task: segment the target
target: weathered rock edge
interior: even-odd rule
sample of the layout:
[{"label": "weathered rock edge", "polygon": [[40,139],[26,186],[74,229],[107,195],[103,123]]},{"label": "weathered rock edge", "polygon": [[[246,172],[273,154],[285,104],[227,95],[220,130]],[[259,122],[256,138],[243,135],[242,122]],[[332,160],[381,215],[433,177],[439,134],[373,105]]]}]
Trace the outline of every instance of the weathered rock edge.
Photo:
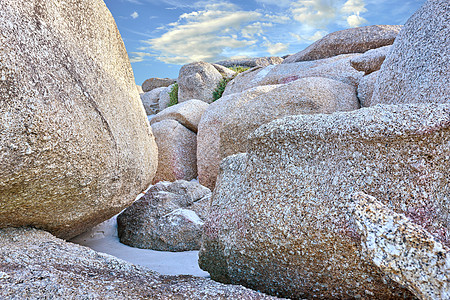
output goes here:
[{"label": "weathered rock edge", "polygon": [[144,267],[138,266],[88,248],[61,240],[44,231],[26,228],[8,228],[0,230],[0,297],[6,299],[165,299],[272,299],[274,298],[240,286],[220,284],[209,279],[187,275],[171,276],[161,275]]},{"label": "weathered rock edge", "polygon": [[417,225],[403,214],[397,214],[375,198],[361,192],[353,194],[350,207],[362,238],[362,248],[365,254],[386,274],[392,279],[409,289],[420,299],[450,299],[450,250],[439,242],[430,234],[420,226]]}]

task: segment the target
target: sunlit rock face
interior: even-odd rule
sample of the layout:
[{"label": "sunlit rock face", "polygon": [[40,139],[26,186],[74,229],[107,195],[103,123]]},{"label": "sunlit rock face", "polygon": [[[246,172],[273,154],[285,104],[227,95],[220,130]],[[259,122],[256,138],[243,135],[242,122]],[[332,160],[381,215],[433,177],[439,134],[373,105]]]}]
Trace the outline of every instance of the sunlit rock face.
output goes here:
[{"label": "sunlit rock face", "polygon": [[449,245],[449,210],[450,180],[448,170],[450,166],[450,105],[388,105],[365,108],[350,112],[337,112],[332,114],[300,115],[278,119],[258,128],[248,139],[247,153],[225,158],[212,198],[210,214],[204,226],[203,244],[200,253],[199,267],[211,273],[211,278],[225,282],[238,283],[272,294],[295,298],[367,298],[382,299],[412,297],[410,293],[388,278],[371,260],[365,259],[361,246],[361,238],[356,229],[348,205],[352,194],[359,191],[372,195],[395,212],[402,213],[444,245]]},{"label": "sunlit rock face", "polygon": [[90,227],[111,217],[133,202],[135,196],[149,185],[156,171],[157,157],[156,145],[136,88],[133,74],[125,48],[113,18],[102,0],[42,1],[2,1],[0,15],[0,227],[30,225],[47,230],[60,237],[70,238]]}]

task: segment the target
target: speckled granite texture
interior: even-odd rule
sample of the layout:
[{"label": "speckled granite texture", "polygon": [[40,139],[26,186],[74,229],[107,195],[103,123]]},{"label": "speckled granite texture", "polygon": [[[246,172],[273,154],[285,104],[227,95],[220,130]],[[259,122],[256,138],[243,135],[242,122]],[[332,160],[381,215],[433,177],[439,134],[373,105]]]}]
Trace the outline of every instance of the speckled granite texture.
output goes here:
[{"label": "speckled granite texture", "polygon": [[32,225],[49,231],[60,237],[70,238],[113,216],[132,203],[137,195],[150,184],[157,167],[157,148],[136,87],[133,73],[126,50],[113,18],[102,0],[66,0],[26,1],[2,0],[0,6],[0,215],[0,227]]},{"label": "speckled granite texture", "polygon": [[399,32],[402,26],[398,25],[373,25],[371,26],[367,26],[347,29],[331,33],[320,39],[301,51],[286,58],[283,62],[283,64],[321,59],[331,57],[342,54],[353,53],[363,53],[369,50],[392,44]]},{"label": "speckled granite texture", "polygon": [[397,282],[407,287],[420,299],[450,299],[450,250],[439,242],[425,230],[413,222],[402,214],[398,214],[389,209],[375,198],[363,193],[357,193],[352,196],[353,201],[350,205],[362,238],[362,248],[364,252],[384,273]]},{"label": "speckled granite texture", "polygon": [[238,286],[220,284],[209,279],[185,275],[173,276],[161,275],[144,267],[137,266],[106,254],[100,253],[87,248],[58,239],[46,232],[34,229],[15,229],[10,228],[0,230],[0,298],[17,300],[28,299],[159,299],[163,300],[176,299],[224,299],[245,300],[274,299],[269,296]]},{"label": "speckled granite texture", "polygon": [[431,103],[446,103],[450,102],[450,20],[450,0],[428,0],[407,22],[395,41],[392,49],[381,67],[371,104]]},{"label": "speckled granite texture", "polygon": [[[450,184],[450,105],[404,105],[400,106],[378,106],[345,113],[336,113],[329,115],[293,116],[279,119],[258,128],[249,138],[247,155],[240,159],[234,158],[226,164],[241,164],[239,179],[235,184],[218,184],[212,197],[211,218],[205,223],[204,246],[200,253],[200,260],[211,251],[207,264],[199,264],[204,269],[211,272],[212,278],[229,278],[230,282],[241,283],[264,291],[289,297],[319,297],[346,298],[359,297],[379,299],[413,296],[385,277],[377,267],[362,257],[360,237],[352,223],[347,204],[352,193],[362,191],[375,196],[397,213],[403,213],[442,243],[448,245],[448,229]],[[234,211],[227,207],[235,202],[240,205],[240,219],[226,217]],[[231,181],[227,177],[230,171],[224,171],[220,179]],[[236,236],[231,244],[226,236],[231,232]],[[225,266],[213,270],[213,265]],[[213,218],[216,214],[223,217]]]}]

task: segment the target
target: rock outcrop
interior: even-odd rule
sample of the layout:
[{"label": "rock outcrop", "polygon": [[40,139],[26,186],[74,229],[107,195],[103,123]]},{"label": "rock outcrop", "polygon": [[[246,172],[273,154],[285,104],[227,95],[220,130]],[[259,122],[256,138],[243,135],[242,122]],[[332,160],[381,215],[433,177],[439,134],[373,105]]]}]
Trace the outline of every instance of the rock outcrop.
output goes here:
[{"label": "rock outcrop", "polygon": [[42,1],[31,0],[27,1],[2,1],[0,15],[0,137],[0,227],[29,225],[47,230],[61,238],[70,238],[111,217],[132,203],[138,193],[147,188],[155,174],[157,161],[157,148],[137,91],[133,74],[126,50],[113,18],[102,0],[58,1],[54,0]]},{"label": "rock outcrop", "polygon": [[377,106],[344,113],[290,116],[273,121],[260,127],[248,137],[248,154],[226,159],[222,166],[230,170],[222,172],[213,194],[209,218],[205,224],[200,260],[201,268],[208,271],[213,279],[242,284],[272,294],[295,298],[306,297],[338,298],[371,297],[379,299],[403,297],[413,297],[410,293],[386,277],[377,266],[363,258],[360,238],[352,222],[348,208],[349,196],[357,191],[363,191],[376,197],[396,213],[403,213],[445,246],[449,245],[448,205],[449,185],[450,105],[419,105]]},{"label": "rock outcrop", "polygon": [[283,58],[279,57],[261,57],[257,58],[251,58],[233,59],[216,62],[216,64],[221,65],[225,67],[247,67],[251,68],[258,67],[265,67],[271,65],[281,64],[283,62]]},{"label": "rock outcrop", "polygon": [[195,202],[202,201],[202,198],[209,195],[211,191],[197,183],[180,180],[173,183],[165,182],[161,182],[151,187],[149,191],[141,198],[119,215],[117,219],[119,237],[121,242],[134,247],[151,249],[162,251],[179,251],[196,250],[200,249],[203,221],[199,216],[208,214],[201,209],[197,215],[196,210],[205,206],[194,206]]},{"label": "rock outcrop", "polygon": [[356,53],[363,53],[369,50],[393,44],[394,41],[403,26],[397,25],[371,25],[373,26],[357,27],[335,32],[329,34],[312,44],[302,51],[301,51],[286,58],[283,62],[283,64],[304,61],[308,61],[321,59],[336,56],[341,54]]},{"label": "rock outcrop", "polygon": [[157,114],[160,110],[159,99],[160,101],[160,94],[167,88],[163,87],[159,87],[161,88],[156,88],[148,92],[146,92],[140,95],[141,99],[143,105],[147,115],[152,115]]},{"label": "rock outcrop", "polygon": [[198,125],[203,114],[208,107],[208,104],[203,101],[193,99],[185,102],[180,103],[173,106],[169,107],[155,115],[150,122],[151,126],[152,125],[157,122],[164,120],[174,120],[178,122],[190,130],[197,133],[198,129]]},{"label": "rock outcrop", "polygon": [[353,68],[357,69],[356,70],[365,72],[365,76],[371,73],[379,70],[387,55],[392,47],[391,45],[388,46],[386,46],[370,50],[359,56],[354,58],[350,62]]},{"label": "rock outcrop", "polygon": [[179,86],[178,97],[178,103],[193,99],[197,99],[209,103],[211,103],[213,99],[213,92],[219,83],[223,78],[220,72],[211,64],[204,62],[196,62],[182,66],[179,73],[178,82]]},{"label": "rock outcrop", "polygon": [[445,0],[429,0],[408,20],[400,33],[379,72],[378,83],[375,87],[372,104],[433,103],[450,103],[450,50],[448,38],[450,34],[450,2]]},{"label": "rock outcrop", "polygon": [[208,108],[199,126],[197,158],[200,183],[212,189],[218,172],[218,167],[222,159],[230,155],[246,151],[246,144],[247,136],[260,126],[273,120],[289,115],[327,113],[332,113],[336,111],[347,111],[359,109],[359,102],[356,96],[356,91],[354,87],[332,79],[317,77],[308,77],[299,79],[284,85],[259,87],[240,94],[233,94],[218,100]]},{"label": "rock outcrop", "polygon": [[11,229],[0,229],[0,295],[1,299],[47,299],[51,298],[68,299],[179,299],[272,299],[274,298],[239,286],[224,285],[205,278],[184,275],[176,276],[161,275],[144,267],[137,266],[109,255],[97,252],[85,247],[63,241],[46,232],[33,229]]},{"label": "rock outcrop", "polygon": [[375,86],[379,72],[377,71],[364,76],[361,78],[358,87],[357,92],[357,96],[360,102],[362,108],[363,107],[367,107],[371,106],[371,101],[372,99]]},{"label": "rock outcrop", "polygon": [[158,165],[156,174],[153,180],[153,184],[159,181],[173,181],[181,179],[190,180],[197,178],[197,160],[196,156],[197,148],[197,135],[192,131],[188,129],[178,122],[171,119],[166,119],[152,124],[152,128],[158,148]]},{"label": "rock outcrop", "polygon": [[411,291],[420,299],[450,299],[450,250],[439,242],[429,233],[404,215],[396,213],[380,202],[375,198],[363,193],[356,193],[352,198],[351,208],[357,224],[358,230],[362,237],[362,248],[364,252],[385,274]]},{"label": "rock outcrop", "polygon": [[154,89],[162,87],[167,87],[175,83],[176,81],[175,79],[163,78],[152,78],[145,80],[143,84],[142,85],[142,89],[144,92],[148,92]]},{"label": "rock outcrop", "polygon": [[254,68],[237,75],[236,78],[229,82],[223,94],[223,96],[244,91],[257,86],[267,85],[282,84],[288,83],[302,78],[311,77],[323,77],[343,82],[343,83],[352,85],[356,87],[363,73],[356,70],[350,65],[350,60],[360,55],[358,54],[347,54],[326,59],[288,64],[273,65],[263,68]]}]

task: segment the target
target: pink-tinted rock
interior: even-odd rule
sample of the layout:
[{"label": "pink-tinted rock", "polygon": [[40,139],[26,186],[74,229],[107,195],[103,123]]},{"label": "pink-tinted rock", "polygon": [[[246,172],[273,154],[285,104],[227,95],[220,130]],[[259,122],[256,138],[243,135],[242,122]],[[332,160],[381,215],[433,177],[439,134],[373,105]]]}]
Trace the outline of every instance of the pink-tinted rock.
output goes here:
[{"label": "pink-tinted rock", "polygon": [[174,181],[180,179],[191,180],[197,177],[197,160],[196,156],[197,142],[197,138],[196,134],[174,120],[168,119],[153,124],[152,128],[158,148],[158,168],[153,181],[155,183],[159,181]]}]

